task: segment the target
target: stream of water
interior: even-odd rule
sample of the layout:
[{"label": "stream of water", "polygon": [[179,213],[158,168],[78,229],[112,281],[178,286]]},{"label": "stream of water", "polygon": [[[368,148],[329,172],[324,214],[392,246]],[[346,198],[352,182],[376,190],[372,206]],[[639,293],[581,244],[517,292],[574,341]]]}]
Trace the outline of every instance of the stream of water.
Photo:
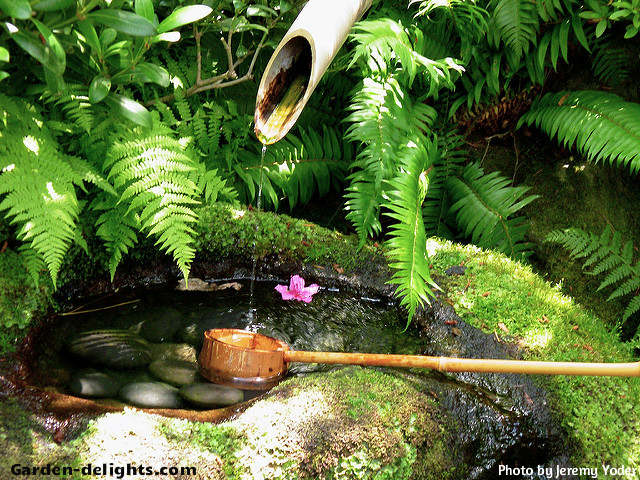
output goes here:
[{"label": "stream of water", "polygon": [[[259,326],[257,319],[257,312],[254,306],[254,292],[256,276],[257,262],[257,256],[256,252],[258,231],[259,227],[256,221],[255,232],[256,237],[253,242],[252,263],[252,271],[250,279],[250,292],[248,316],[250,320],[247,329],[255,332]],[[261,153],[260,170],[256,210],[259,212],[261,208],[264,168],[264,160],[267,149],[267,145],[263,144]]]}]

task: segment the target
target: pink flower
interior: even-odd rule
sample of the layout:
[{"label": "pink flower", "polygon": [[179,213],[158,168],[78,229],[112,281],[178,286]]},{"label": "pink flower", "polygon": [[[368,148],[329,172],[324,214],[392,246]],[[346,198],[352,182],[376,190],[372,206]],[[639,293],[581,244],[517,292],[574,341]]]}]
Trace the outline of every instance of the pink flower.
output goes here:
[{"label": "pink flower", "polygon": [[274,288],[282,295],[282,300],[295,300],[302,301],[306,303],[310,303],[313,295],[317,293],[320,287],[316,284],[309,285],[308,287],[305,287],[305,280],[298,275],[291,276],[289,287],[285,285],[278,285]]}]

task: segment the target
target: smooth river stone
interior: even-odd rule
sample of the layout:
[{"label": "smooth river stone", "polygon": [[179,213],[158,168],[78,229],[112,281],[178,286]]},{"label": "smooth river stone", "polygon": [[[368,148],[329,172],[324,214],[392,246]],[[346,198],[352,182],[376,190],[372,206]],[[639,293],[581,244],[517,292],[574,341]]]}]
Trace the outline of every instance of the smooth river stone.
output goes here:
[{"label": "smooth river stone", "polygon": [[179,334],[181,341],[198,347],[202,345],[204,340],[204,331],[216,328],[243,328],[242,317],[245,312],[234,310],[220,310],[206,313],[202,319],[189,321],[182,329]]},{"label": "smooth river stone", "polygon": [[73,354],[83,358],[93,363],[110,367],[127,369],[145,366],[151,362],[151,353],[147,342],[131,331],[111,329],[113,330],[95,330],[81,333],[75,339],[70,342],[69,351]]},{"label": "smooth river stone", "polygon": [[86,397],[98,398],[113,397],[117,395],[120,385],[117,379],[103,372],[81,372],[73,375],[69,384],[69,388],[74,394]]},{"label": "smooth river stone", "polygon": [[235,388],[208,383],[195,383],[197,384],[188,385],[180,389],[180,395],[188,402],[198,407],[205,408],[212,408],[226,406],[238,403],[243,401],[244,395],[243,391]]},{"label": "smooth river stone", "polygon": [[197,362],[197,352],[194,346],[186,343],[163,343],[161,344],[151,344],[150,347],[153,361],[160,360],[180,360],[190,362]]},{"label": "smooth river stone", "polygon": [[157,360],[150,364],[149,369],[153,375],[164,382],[179,386],[193,384],[198,377],[198,366],[196,363],[177,360]]},{"label": "smooth river stone", "polygon": [[140,335],[150,342],[155,343],[170,342],[182,325],[182,316],[179,311],[169,307],[166,308],[158,307],[145,312],[144,315],[147,319],[142,324],[140,330]]},{"label": "smooth river stone", "polygon": [[181,399],[178,393],[178,389],[165,383],[157,382],[138,382],[128,384],[120,389],[119,396],[123,401],[136,406],[144,408],[179,408],[183,405]]}]

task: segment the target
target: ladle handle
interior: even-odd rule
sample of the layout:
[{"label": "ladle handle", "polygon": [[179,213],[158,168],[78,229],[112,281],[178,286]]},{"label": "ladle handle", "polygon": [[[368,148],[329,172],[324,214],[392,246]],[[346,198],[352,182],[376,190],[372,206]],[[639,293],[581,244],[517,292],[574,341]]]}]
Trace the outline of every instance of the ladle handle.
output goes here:
[{"label": "ladle handle", "polygon": [[611,376],[640,377],[640,362],[626,363],[589,363],[530,361],[499,359],[474,359],[447,357],[408,355],[327,352],[294,351],[284,351],[284,362],[320,363],[331,364],[344,364],[368,366],[381,366],[410,368],[414,367],[432,369],[445,372],[477,372],[567,375]]}]

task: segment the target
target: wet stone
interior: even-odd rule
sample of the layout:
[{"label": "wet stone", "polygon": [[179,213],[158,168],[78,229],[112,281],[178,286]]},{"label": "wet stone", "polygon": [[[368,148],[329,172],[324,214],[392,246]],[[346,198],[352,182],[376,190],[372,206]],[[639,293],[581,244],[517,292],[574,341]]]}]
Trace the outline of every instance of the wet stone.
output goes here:
[{"label": "wet stone", "polygon": [[165,383],[157,382],[138,382],[128,384],[123,387],[119,393],[120,398],[127,403],[144,408],[179,408],[183,405],[181,399],[178,393],[178,389]]},{"label": "wet stone", "polygon": [[198,347],[203,344],[205,330],[217,328],[242,328],[242,316],[245,312],[230,310],[225,311],[223,310],[208,313],[199,320],[191,320],[182,328],[179,334],[180,340],[191,345]]},{"label": "wet stone", "polygon": [[186,343],[163,343],[161,344],[151,344],[150,348],[153,361],[160,360],[178,360],[197,363],[197,352],[194,346]]},{"label": "wet stone", "polygon": [[119,381],[106,373],[94,371],[96,372],[80,372],[73,375],[69,384],[69,388],[74,394],[85,397],[98,398],[115,397],[119,389]]},{"label": "wet stone", "polygon": [[73,354],[96,364],[116,368],[135,368],[147,365],[152,361],[148,343],[137,335],[127,330],[114,330],[96,330],[80,333],[69,345],[69,351]]},{"label": "wet stone", "polygon": [[182,315],[176,310],[172,308],[155,308],[145,314],[147,318],[142,324],[140,330],[140,335],[151,343],[160,343],[172,341],[175,335],[181,327],[182,321]]},{"label": "wet stone", "polygon": [[154,376],[163,381],[170,384],[179,386],[184,385],[188,385],[195,382],[199,375],[198,370],[198,366],[196,363],[179,360],[157,360],[150,364],[149,369]]},{"label": "wet stone", "polygon": [[243,391],[235,388],[208,383],[198,383],[183,387],[179,393],[189,403],[198,407],[205,408],[213,408],[231,405],[243,401],[244,395]]}]

